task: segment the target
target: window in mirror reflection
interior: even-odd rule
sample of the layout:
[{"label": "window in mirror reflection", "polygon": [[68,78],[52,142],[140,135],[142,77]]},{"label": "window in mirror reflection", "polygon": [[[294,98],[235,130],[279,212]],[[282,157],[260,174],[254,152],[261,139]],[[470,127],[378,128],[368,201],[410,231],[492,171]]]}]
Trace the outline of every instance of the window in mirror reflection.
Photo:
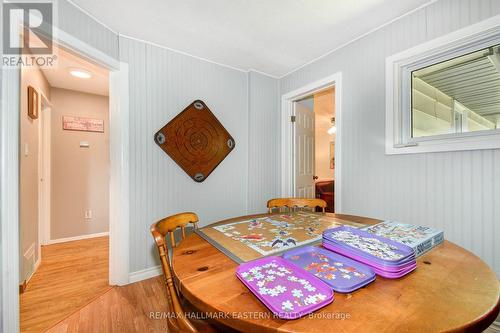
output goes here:
[{"label": "window in mirror reflection", "polygon": [[412,72],[412,137],[421,137],[445,134],[492,130],[500,128],[500,45],[491,47],[426,67]]}]

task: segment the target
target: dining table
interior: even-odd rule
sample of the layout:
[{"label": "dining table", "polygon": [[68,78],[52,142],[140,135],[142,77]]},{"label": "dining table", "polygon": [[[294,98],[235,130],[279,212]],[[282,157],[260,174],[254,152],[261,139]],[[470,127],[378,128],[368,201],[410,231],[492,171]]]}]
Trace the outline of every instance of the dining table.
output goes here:
[{"label": "dining table", "polygon": [[[482,332],[497,318],[500,308],[500,285],[496,274],[486,263],[473,253],[447,240],[421,256],[417,258],[417,270],[399,279],[388,279],[377,276],[375,281],[362,288],[350,293],[335,293],[334,302],[301,318],[290,320],[281,319],[273,315],[236,276],[237,263],[196,233],[188,235],[173,251],[172,265],[175,281],[180,293],[202,314],[202,318],[209,318],[239,331],[248,332]],[[381,222],[380,220],[358,216],[326,213],[327,216],[369,225]],[[220,225],[262,217],[273,214],[259,214],[233,218],[215,223]]]}]

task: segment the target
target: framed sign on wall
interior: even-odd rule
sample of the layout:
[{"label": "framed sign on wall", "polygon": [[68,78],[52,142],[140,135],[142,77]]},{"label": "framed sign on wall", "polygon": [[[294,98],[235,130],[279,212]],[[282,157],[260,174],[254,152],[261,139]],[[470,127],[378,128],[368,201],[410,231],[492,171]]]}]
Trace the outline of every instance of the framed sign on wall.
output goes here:
[{"label": "framed sign on wall", "polygon": [[94,132],[99,132],[104,133],[104,120],[100,119],[87,118],[71,116],[63,116],[62,121],[63,126],[63,130],[81,131]]}]

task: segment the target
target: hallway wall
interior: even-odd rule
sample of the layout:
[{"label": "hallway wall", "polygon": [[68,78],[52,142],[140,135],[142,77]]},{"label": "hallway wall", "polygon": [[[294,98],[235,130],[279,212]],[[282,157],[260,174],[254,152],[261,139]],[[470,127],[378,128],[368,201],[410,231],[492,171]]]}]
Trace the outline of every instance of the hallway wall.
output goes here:
[{"label": "hallway wall", "polygon": [[[19,172],[20,178],[19,183],[20,189],[19,230],[20,248],[19,246],[20,274],[19,279],[20,283],[29,278],[34,269],[34,262],[38,261],[40,255],[38,250],[39,196],[39,176],[38,172],[39,164],[39,142],[40,118],[34,120],[28,116],[28,86],[32,86],[39,92],[50,98],[50,88],[48,83],[41,71],[37,68],[32,68],[23,67],[21,71],[20,104],[20,133],[19,158],[20,167]],[[28,255],[32,249],[34,252],[34,258]]]},{"label": "hallway wall", "polygon": [[[109,231],[109,111],[109,97],[56,88],[51,88],[52,113],[51,118],[51,182],[51,240],[105,232]],[[104,120],[104,133],[62,130],[62,116],[73,116],[98,119]],[[85,219],[85,210],[92,210],[92,219]],[[89,144],[88,148],[80,148],[80,142],[85,142]]]}]

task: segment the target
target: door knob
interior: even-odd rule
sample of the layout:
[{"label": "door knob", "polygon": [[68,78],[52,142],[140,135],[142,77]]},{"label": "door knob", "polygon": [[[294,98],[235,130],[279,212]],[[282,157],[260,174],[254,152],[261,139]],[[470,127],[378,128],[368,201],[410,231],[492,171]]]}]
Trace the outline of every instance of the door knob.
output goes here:
[{"label": "door knob", "polygon": [[317,176],[313,176],[313,180],[316,180],[320,177]]}]

